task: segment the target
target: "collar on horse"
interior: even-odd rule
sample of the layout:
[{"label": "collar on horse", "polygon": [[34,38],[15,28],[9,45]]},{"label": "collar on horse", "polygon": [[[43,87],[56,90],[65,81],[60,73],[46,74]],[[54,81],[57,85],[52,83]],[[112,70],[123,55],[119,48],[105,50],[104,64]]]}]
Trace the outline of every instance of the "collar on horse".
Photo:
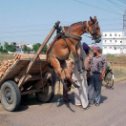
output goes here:
[{"label": "collar on horse", "polygon": [[[69,26],[68,31],[65,31],[64,27],[62,30],[62,34],[63,33],[65,38],[71,38],[77,41],[81,41],[82,39],[82,37],[78,35],[72,34],[70,32],[70,28]],[[82,31],[86,30],[85,29],[84,26],[84,22],[80,22],[82,25]]]},{"label": "collar on horse", "polygon": [[77,35],[71,34],[66,32],[65,34],[64,32],[64,37],[67,38],[71,38],[75,40],[79,41],[83,40],[81,39],[83,38]]}]

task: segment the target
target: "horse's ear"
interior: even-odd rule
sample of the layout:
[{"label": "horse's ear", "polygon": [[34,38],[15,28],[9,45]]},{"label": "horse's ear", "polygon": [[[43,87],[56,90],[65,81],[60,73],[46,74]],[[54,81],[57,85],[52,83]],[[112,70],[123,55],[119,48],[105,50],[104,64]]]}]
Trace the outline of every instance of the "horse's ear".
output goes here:
[{"label": "horse's ear", "polygon": [[66,26],[64,26],[64,31],[67,32],[68,31],[68,27]]},{"label": "horse's ear", "polygon": [[94,19],[90,16],[90,20],[93,24],[94,23]]},{"label": "horse's ear", "polygon": [[94,19],[97,20],[97,18],[98,17],[94,16]]},{"label": "horse's ear", "polygon": [[96,22],[97,21],[97,17],[95,15],[94,17],[94,21]]},{"label": "horse's ear", "polygon": [[90,21],[93,21],[93,19],[90,15]]}]

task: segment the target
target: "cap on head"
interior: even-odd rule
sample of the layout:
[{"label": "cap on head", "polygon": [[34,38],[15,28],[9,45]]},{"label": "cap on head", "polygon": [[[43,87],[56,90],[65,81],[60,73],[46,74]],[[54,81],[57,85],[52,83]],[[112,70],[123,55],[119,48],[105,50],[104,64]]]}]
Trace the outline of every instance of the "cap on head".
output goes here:
[{"label": "cap on head", "polygon": [[92,47],[93,51],[99,51],[97,52],[102,53],[102,49],[98,46],[94,46]]},{"label": "cap on head", "polygon": [[83,49],[87,55],[88,53],[89,55],[90,48],[84,41],[83,45]]}]

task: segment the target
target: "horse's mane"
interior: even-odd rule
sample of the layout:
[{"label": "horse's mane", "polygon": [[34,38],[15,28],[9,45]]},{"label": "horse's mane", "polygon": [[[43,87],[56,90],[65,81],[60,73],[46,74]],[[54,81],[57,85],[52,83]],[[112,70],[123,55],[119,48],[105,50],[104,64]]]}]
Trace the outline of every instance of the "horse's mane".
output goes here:
[{"label": "horse's mane", "polygon": [[[61,39],[59,38],[55,39],[54,39],[47,51],[47,54],[49,54],[51,50],[53,47],[53,46],[58,39]],[[74,23],[69,26],[64,26],[64,30],[67,31],[69,27],[70,27],[81,24],[83,22],[82,21]]]},{"label": "horse's mane", "polygon": [[82,23],[82,21],[78,22],[77,22],[70,25],[71,26],[73,26],[78,25]]}]

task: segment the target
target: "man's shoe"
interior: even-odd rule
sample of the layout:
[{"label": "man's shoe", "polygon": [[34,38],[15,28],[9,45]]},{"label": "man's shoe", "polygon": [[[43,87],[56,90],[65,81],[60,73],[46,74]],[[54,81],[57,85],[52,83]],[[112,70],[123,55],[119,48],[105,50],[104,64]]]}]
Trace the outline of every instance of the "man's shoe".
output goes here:
[{"label": "man's shoe", "polygon": [[81,106],[81,104],[77,103],[78,104],[74,104],[77,106]]},{"label": "man's shoe", "polygon": [[99,103],[95,103],[95,106],[99,106],[101,104]]},{"label": "man's shoe", "polygon": [[94,105],[94,101],[89,101],[89,105],[91,106]]}]

